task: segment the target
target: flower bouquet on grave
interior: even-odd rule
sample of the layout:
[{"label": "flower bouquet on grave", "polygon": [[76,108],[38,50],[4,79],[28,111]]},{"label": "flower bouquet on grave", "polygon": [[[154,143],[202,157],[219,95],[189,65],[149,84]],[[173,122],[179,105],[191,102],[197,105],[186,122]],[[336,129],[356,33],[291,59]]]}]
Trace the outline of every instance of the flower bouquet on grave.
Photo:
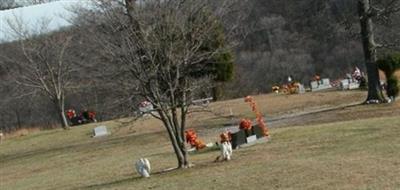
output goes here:
[{"label": "flower bouquet on grave", "polygon": [[239,129],[244,130],[247,138],[249,136],[251,135],[252,124],[252,121],[248,119],[242,119],[240,122]]},{"label": "flower bouquet on grave", "polygon": [[206,146],[203,141],[202,141],[198,139],[197,134],[193,129],[188,129],[190,130],[185,131],[186,137],[186,142],[190,144],[192,148],[196,148],[194,149],[199,150],[205,148]]}]

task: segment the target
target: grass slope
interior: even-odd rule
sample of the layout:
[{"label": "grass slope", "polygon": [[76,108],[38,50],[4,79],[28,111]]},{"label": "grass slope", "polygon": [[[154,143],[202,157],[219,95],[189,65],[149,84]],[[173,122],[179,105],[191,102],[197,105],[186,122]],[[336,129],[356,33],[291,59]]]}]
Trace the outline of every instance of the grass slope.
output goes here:
[{"label": "grass slope", "polygon": [[[194,168],[166,173],[159,173],[164,169],[175,166],[175,158],[167,138],[159,122],[151,119],[140,120],[127,127],[123,122],[113,121],[104,123],[112,133],[110,137],[95,139],[89,137],[94,125],[74,128],[67,131],[59,130],[43,131],[17,138],[7,139],[0,146],[0,189],[150,189],[222,189],[226,188],[241,189],[400,189],[400,117],[388,113],[399,113],[399,104],[392,105],[362,106],[325,113],[321,115],[316,114],[312,122],[306,122],[311,116],[289,119],[285,125],[293,127],[271,128],[272,138],[270,142],[234,151],[233,161],[221,163],[211,162],[219,153],[214,151],[191,155],[190,160],[195,164]],[[312,110],[334,104],[336,100],[345,98],[348,102],[362,99],[363,93],[334,92],[323,94],[318,93],[299,96],[256,96],[262,110],[274,104],[274,108],[267,110],[269,114],[278,116],[282,113],[291,113],[291,109]],[[200,138],[210,141],[218,140],[214,130],[221,122],[215,122],[215,116],[197,113],[190,123],[201,132]],[[134,171],[133,162],[141,157],[148,157],[152,165],[154,174],[148,179],[141,179]],[[245,109],[247,105],[239,100],[213,103],[212,108],[231,106],[235,110]],[[203,128],[198,123],[206,123],[216,126]],[[251,112],[247,110],[240,114],[251,116]]]}]

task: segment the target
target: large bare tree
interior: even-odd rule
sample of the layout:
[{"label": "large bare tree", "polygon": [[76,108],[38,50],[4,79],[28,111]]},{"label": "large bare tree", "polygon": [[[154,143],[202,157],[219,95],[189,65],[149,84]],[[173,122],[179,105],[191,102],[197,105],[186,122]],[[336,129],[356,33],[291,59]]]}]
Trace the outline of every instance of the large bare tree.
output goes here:
[{"label": "large bare tree", "polygon": [[372,0],[358,0],[358,12],[360,24],[361,32],[360,31],[364,54],[365,61],[368,77],[368,96],[366,101],[373,102],[384,102],[384,99],[380,85],[380,81],[377,62],[378,57],[377,52],[378,48],[383,47],[389,44],[380,44],[375,42],[375,38],[374,19],[382,19],[386,20],[392,14],[400,11],[400,0],[385,0],[381,2],[377,2],[380,4],[374,4]]},{"label": "large bare tree", "polygon": [[[224,23],[219,19],[224,18],[228,19],[227,11],[232,7],[233,1],[220,1],[222,2],[187,0],[160,0],[141,2],[133,0],[126,0],[121,4],[104,1],[97,1],[100,12],[88,11],[85,17],[93,20],[88,23],[97,25],[94,30],[96,39],[102,45],[101,52],[108,61],[110,71],[124,77],[121,86],[130,86],[130,95],[139,96],[153,104],[155,112],[153,116],[161,120],[165,127],[178,161],[178,168],[187,168],[189,164],[185,142],[185,132],[187,120],[187,115],[195,93],[199,90],[210,87],[211,76],[197,73],[207,67],[212,57],[217,54],[229,51],[228,44],[217,46],[210,46],[215,40],[215,30],[224,33]],[[221,36],[231,36],[232,32]]]}]

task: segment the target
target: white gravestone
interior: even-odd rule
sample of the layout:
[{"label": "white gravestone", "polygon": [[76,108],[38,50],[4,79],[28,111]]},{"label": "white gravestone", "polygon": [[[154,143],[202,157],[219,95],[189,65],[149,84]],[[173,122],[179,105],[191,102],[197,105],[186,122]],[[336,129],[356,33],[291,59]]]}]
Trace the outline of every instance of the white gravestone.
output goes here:
[{"label": "white gravestone", "polygon": [[306,91],[303,84],[299,84],[299,94],[304,94]]},{"label": "white gravestone", "polygon": [[323,79],[322,79],[320,84],[318,86],[318,82],[316,81],[311,82],[312,91],[316,91],[328,89],[333,87],[331,86],[329,78],[325,78]]},{"label": "white gravestone", "polygon": [[149,102],[147,101],[143,101],[145,102],[140,103],[139,107],[139,111],[143,114],[149,113],[154,110],[154,109],[153,105]]},{"label": "white gravestone", "polygon": [[227,160],[227,161],[231,160],[232,152],[232,146],[230,142],[223,142],[221,145],[221,156],[223,160]]},{"label": "white gravestone", "polygon": [[136,163],[135,165],[136,169],[137,173],[138,172],[140,176],[145,177],[150,177],[150,172],[151,168],[149,160],[145,158],[140,158]]},{"label": "white gravestone", "polygon": [[342,80],[340,82],[340,86],[341,90],[347,90],[349,87],[349,80],[347,79]]},{"label": "white gravestone", "polygon": [[314,90],[318,88],[318,86],[319,86],[317,81],[312,81],[311,84],[311,89]]},{"label": "white gravestone", "polygon": [[360,84],[356,82],[352,83],[349,84],[349,89],[351,90],[360,88]]},{"label": "white gravestone", "polygon": [[94,136],[92,137],[96,137],[105,136],[109,134],[107,131],[107,130],[106,126],[99,126],[95,128],[94,129]]},{"label": "white gravestone", "polygon": [[248,142],[246,143],[251,143],[256,141],[257,140],[257,136],[255,135],[247,137],[246,141]]}]

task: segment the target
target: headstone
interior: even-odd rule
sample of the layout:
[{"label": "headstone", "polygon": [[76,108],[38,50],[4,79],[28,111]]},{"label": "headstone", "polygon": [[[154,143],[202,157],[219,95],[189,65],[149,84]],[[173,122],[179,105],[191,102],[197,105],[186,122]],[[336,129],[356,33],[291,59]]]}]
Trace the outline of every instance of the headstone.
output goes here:
[{"label": "headstone", "polygon": [[356,82],[352,83],[349,84],[349,89],[352,90],[352,89],[356,89],[360,88],[360,84]]},{"label": "headstone", "polygon": [[312,81],[311,83],[311,87],[313,90],[318,88],[318,86],[319,86],[317,81]]},{"label": "headstone", "polygon": [[244,130],[239,130],[238,132],[234,133],[233,132],[231,136],[232,138],[232,148],[235,149],[240,145],[245,144],[246,142],[246,135]]},{"label": "headstone", "polygon": [[312,81],[311,84],[312,91],[316,91],[328,89],[333,87],[331,86],[329,78],[324,78],[324,80],[323,78],[318,86],[318,82],[316,81]]},{"label": "headstone", "polygon": [[306,92],[305,88],[303,84],[299,84],[299,94],[304,94]]},{"label": "headstone", "polygon": [[93,133],[94,131],[94,136],[92,137],[98,137],[105,136],[109,134],[107,131],[107,130],[106,126],[99,126],[95,128],[94,127]]},{"label": "headstone", "polygon": [[340,86],[341,90],[347,90],[349,87],[349,80],[347,79],[342,80],[340,82]]},{"label": "headstone", "polygon": [[256,125],[252,127],[252,135],[256,135],[257,138],[261,138],[265,135],[263,135],[263,130],[257,125]]},{"label": "headstone", "polygon": [[144,158],[140,158],[136,163],[135,165],[136,169],[136,170],[139,174],[140,176],[145,177],[150,177],[150,172],[151,168],[150,163],[148,160],[149,159]]},{"label": "headstone", "polygon": [[329,78],[325,78],[323,79],[322,80],[322,85],[325,86],[330,86],[330,82]]},{"label": "headstone", "polygon": [[154,111],[154,109],[153,105],[149,102],[147,101],[143,101],[145,102],[140,103],[139,107],[139,111],[143,114],[150,113],[153,109]]},{"label": "headstone", "polygon": [[255,135],[251,136],[250,136],[246,138],[246,142],[249,143],[255,142],[257,140],[257,136]]}]

